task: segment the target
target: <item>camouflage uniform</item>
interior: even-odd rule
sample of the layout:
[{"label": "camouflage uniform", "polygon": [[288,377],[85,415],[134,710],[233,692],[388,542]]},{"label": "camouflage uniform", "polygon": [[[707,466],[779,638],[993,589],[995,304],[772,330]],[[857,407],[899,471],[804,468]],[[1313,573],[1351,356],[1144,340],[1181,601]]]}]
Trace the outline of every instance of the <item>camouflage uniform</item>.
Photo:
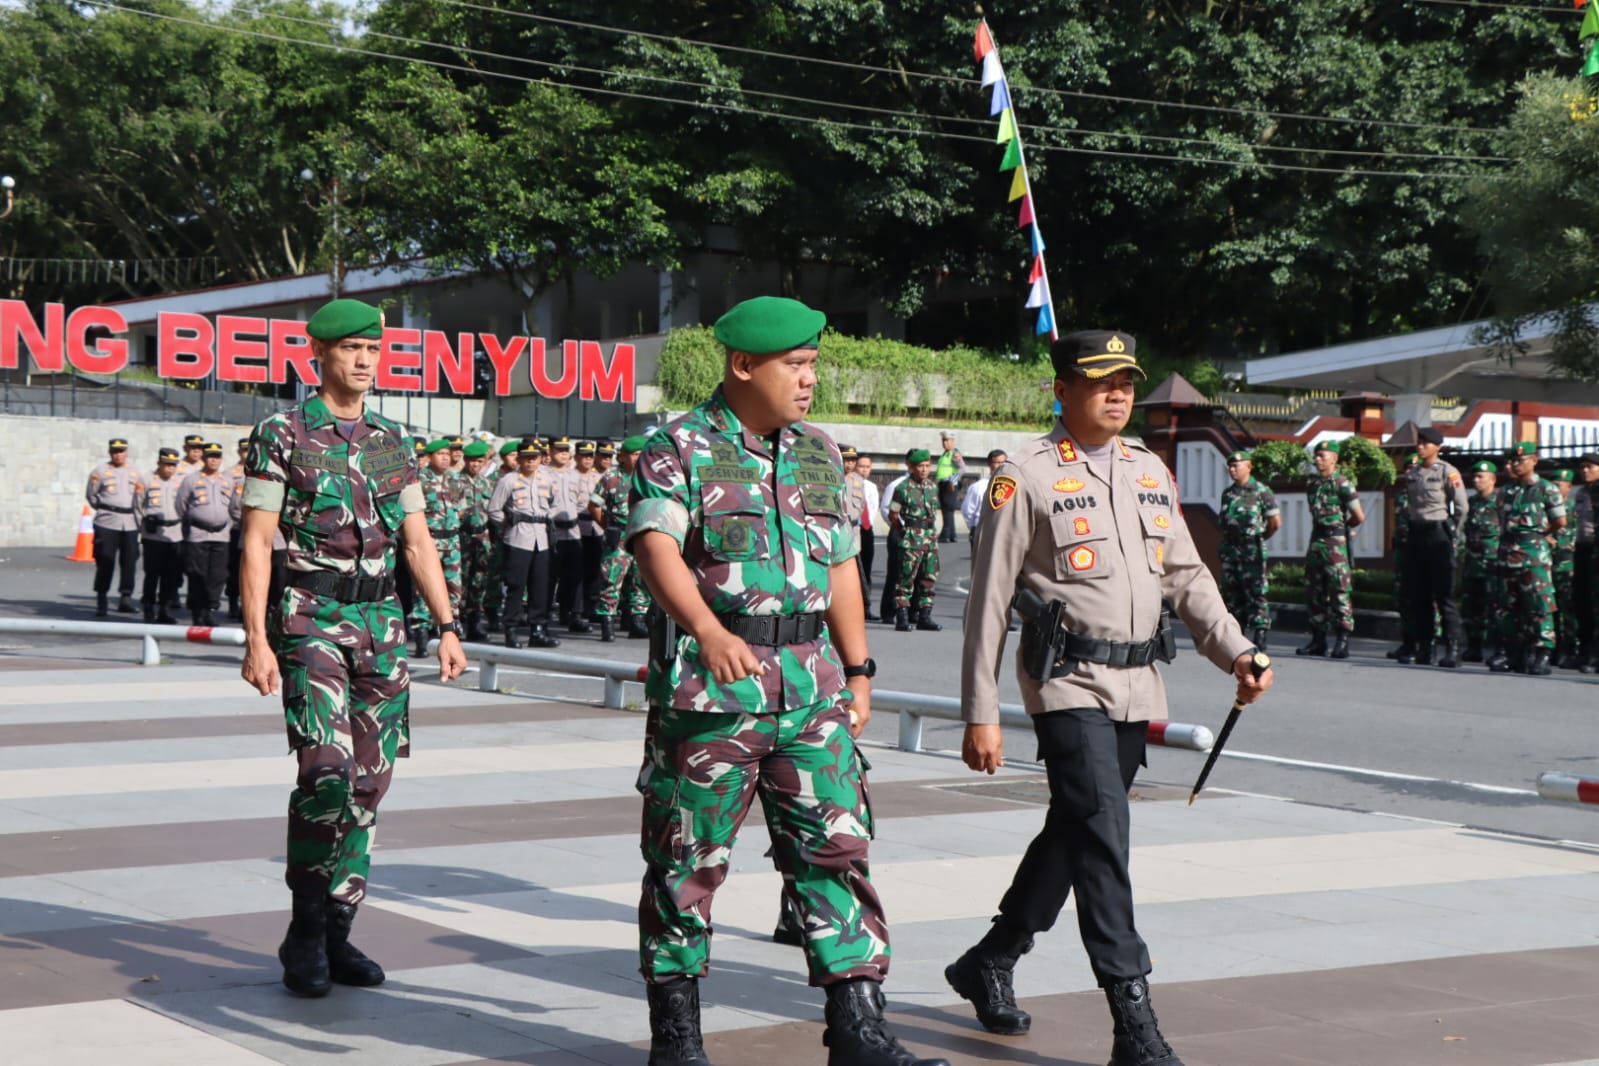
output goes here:
[{"label": "camouflage uniform", "polygon": [[[420,473],[420,482],[423,490],[428,528],[435,542],[445,577],[453,617],[460,617],[462,600],[462,558],[461,529],[469,488],[464,478],[453,470],[438,473],[424,466]],[[424,597],[417,595],[414,602],[412,622],[414,628],[431,628],[433,619]]]},{"label": "camouflage uniform", "polygon": [[497,481],[485,471],[478,476],[461,475],[462,498],[460,535],[462,600],[467,614],[475,618],[485,609],[491,584],[498,584],[497,571],[490,570],[493,544],[488,518],[488,505]]},{"label": "camouflage uniform", "polygon": [[896,488],[890,504],[890,513],[898,513],[902,520],[899,565],[895,578],[894,602],[897,608],[908,608],[918,611],[932,607],[939,570],[939,557],[936,542],[935,517],[940,513],[938,485],[931,477],[919,484],[908,478]]},{"label": "camouflage uniform", "polygon": [[1469,649],[1475,653],[1494,643],[1497,631],[1496,608],[1504,601],[1497,564],[1500,540],[1497,493],[1486,496],[1479,494],[1473,495],[1465,523],[1461,578],[1461,605],[1462,623]]},{"label": "camouflage uniform", "polygon": [[1579,530],[1575,522],[1568,521],[1554,536],[1551,554],[1551,571],[1556,607],[1556,628],[1559,648],[1563,656],[1575,655],[1580,641],[1580,627],[1579,608],[1575,598],[1576,589],[1575,572],[1576,549]]},{"label": "camouflage uniform", "polygon": [[1499,560],[1509,608],[1502,614],[1501,631],[1505,646],[1524,653],[1553,649],[1555,644],[1553,587],[1551,573],[1551,547],[1547,534],[1548,520],[1565,516],[1565,505],[1555,484],[1538,477],[1530,484],[1517,480],[1504,487],[1498,495],[1501,534]]},{"label": "camouflage uniform", "polygon": [[1312,532],[1305,563],[1306,593],[1310,627],[1313,633],[1352,632],[1353,618],[1350,593],[1352,581],[1348,532],[1348,512],[1358,499],[1354,485],[1341,475],[1336,473],[1329,476],[1313,478],[1306,498],[1312,521]]},{"label": "camouflage uniform", "polygon": [[[758,791],[781,869],[792,876],[805,929],[804,946],[813,986],[884,977],[890,958],[886,920],[868,874],[867,853],[872,827],[863,759],[848,732],[848,697],[840,664],[824,624],[814,638],[795,643],[750,643],[766,672],[721,685],[700,665],[696,641],[680,634],[670,663],[650,663],[647,688],[652,707],[638,787],[644,798],[642,848],[647,867],[640,906],[641,969],[653,981],[707,973],[712,897],[726,876],[733,840]],[[829,438],[804,422],[783,428],[775,447],[745,430],[718,390],[707,402],[652,435],[634,472],[627,539],[654,530],[676,540],[708,606],[731,625],[752,617],[815,622],[830,604],[830,569],[853,559],[858,549],[855,531],[843,518],[840,452]]]},{"label": "camouflage uniform", "polygon": [[603,474],[590,497],[591,504],[601,507],[604,517],[604,535],[606,550],[602,563],[602,584],[595,613],[597,617],[612,618],[620,614],[641,618],[650,610],[650,596],[632,557],[622,545],[622,534],[628,525],[630,482],[617,469]]},{"label": "camouflage uniform", "polygon": [[1223,538],[1220,548],[1221,590],[1229,611],[1245,631],[1268,629],[1271,618],[1267,597],[1268,591],[1266,538],[1268,519],[1281,513],[1272,490],[1252,477],[1245,484],[1230,484],[1220,499],[1220,521]]},{"label": "camouflage uniform", "polygon": [[343,903],[359,903],[364,896],[378,805],[389,787],[395,760],[409,753],[409,680],[402,613],[392,591],[396,543],[405,515],[425,510],[413,452],[399,425],[368,408],[347,436],[318,395],[299,406],[273,416],[254,428],[246,460],[245,507],[280,512],[279,528],[286,540],[288,585],[268,610],[280,669],[288,738],[299,764],[297,786],[290,797],[286,881],[295,894],[326,894]]}]

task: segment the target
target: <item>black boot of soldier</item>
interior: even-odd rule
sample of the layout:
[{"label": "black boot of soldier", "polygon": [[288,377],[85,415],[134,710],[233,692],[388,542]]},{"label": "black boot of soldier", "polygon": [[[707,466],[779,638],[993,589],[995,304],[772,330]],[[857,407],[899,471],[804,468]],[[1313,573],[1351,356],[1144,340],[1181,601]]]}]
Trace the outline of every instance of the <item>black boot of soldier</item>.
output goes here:
[{"label": "black boot of soldier", "polygon": [[803,922],[789,894],[785,891],[781,894],[779,919],[771,937],[775,943],[796,947],[804,945],[805,933]]},{"label": "black boot of soldier", "polygon": [[705,1055],[701,1033],[699,996],[696,977],[679,977],[661,983],[649,982],[647,988],[650,1020],[651,1042],[648,1066],[711,1066]]},{"label": "black boot of soldier", "polygon": [[1117,982],[1104,990],[1113,1017],[1114,1031],[1113,1055],[1108,1066],[1182,1066],[1181,1062],[1160,1032],[1157,1019],[1150,1003],[1147,981],[1141,978]]},{"label": "black boot of soldier", "polygon": [[1345,659],[1349,658],[1348,634],[1340,630],[1335,636],[1329,656],[1334,659]]},{"label": "black boot of soldier", "polygon": [[331,980],[340,984],[359,987],[372,987],[383,983],[385,976],[382,967],[348,942],[358,905],[330,899],[326,903],[326,952]]},{"label": "black boot of soldier", "polygon": [[1451,669],[1458,667],[1460,660],[1458,644],[1454,641],[1446,641],[1441,654],[1436,662],[1438,666]]},{"label": "black boot of soldier", "polygon": [[1385,654],[1387,658],[1408,664],[1413,663],[1415,658],[1415,648],[1411,641],[1405,640],[1398,648],[1390,650]]},{"label": "black boot of soldier", "polygon": [[466,615],[466,640],[474,642],[482,642],[488,640],[489,632],[480,613],[472,612]]},{"label": "black boot of soldier", "polygon": [[624,626],[627,636],[631,639],[641,639],[648,638],[649,634],[648,628],[642,616],[635,614],[625,615]]},{"label": "black boot of soldier", "polygon": [[152,603],[143,603],[143,621],[148,624],[154,624],[156,619],[155,605]]},{"label": "black boot of soldier", "polygon": [[599,641],[608,643],[615,641],[614,619],[608,617],[602,617],[599,621],[600,634]]},{"label": "black boot of soldier", "polygon": [[1420,665],[1432,665],[1434,661],[1434,654],[1435,646],[1432,641],[1422,642],[1418,647],[1414,662]]},{"label": "black boot of soldier", "polygon": [[889,1030],[883,1016],[885,999],[878,982],[866,979],[856,979],[828,986],[824,1015],[827,1023],[822,1042],[829,1048],[828,1066],[949,1066],[945,1059],[921,1059],[900,1044]]},{"label": "black boot of soldier", "polygon": [[417,658],[425,657],[430,633],[429,627],[418,626],[414,629],[413,636],[414,653]]},{"label": "black boot of soldier", "polygon": [[119,598],[118,605],[116,609],[118,613],[128,614],[137,613],[137,609],[132,602],[131,594],[126,593],[122,593]]},{"label": "black boot of soldier", "polygon": [[1252,637],[1254,643],[1257,649],[1264,652],[1268,650],[1267,644],[1268,630],[1265,628],[1257,628],[1253,630]]},{"label": "black boot of soldier", "polygon": [[1508,649],[1497,649],[1487,658],[1486,665],[1491,672],[1502,673],[1512,672],[1513,666],[1512,657]]},{"label": "black boot of soldier", "polygon": [[942,625],[933,620],[931,613],[931,607],[924,607],[919,610],[915,628],[924,631],[942,631]]},{"label": "black boot of soldier", "polygon": [[913,626],[910,620],[909,611],[907,607],[897,607],[895,613],[895,630],[901,632],[907,632],[912,631]]},{"label": "black boot of soldier", "polygon": [[1526,673],[1530,675],[1543,676],[1551,674],[1551,654],[1549,649],[1539,647],[1534,653],[1526,669]]},{"label": "black boot of soldier", "polygon": [[1001,1035],[1020,1035],[1029,1032],[1031,1017],[1016,1005],[1013,984],[1013,970],[1020,957],[1033,947],[1033,937],[1010,930],[997,918],[989,933],[944,970],[946,979],[954,990],[973,1004],[978,1020],[987,1031]]},{"label": "black boot of soldier", "polygon": [[517,625],[514,623],[507,623],[505,627],[504,638],[504,646],[511,649],[519,649],[525,646],[517,637]]},{"label": "black boot of soldier", "polygon": [[544,625],[539,625],[532,628],[528,642],[530,647],[539,648],[552,648],[559,647],[561,643],[560,639],[552,636]]},{"label": "black boot of soldier", "polygon": [[1479,638],[1468,638],[1466,650],[1461,657],[1461,661],[1472,663],[1481,663],[1485,661],[1482,643]]},{"label": "black boot of soldier", "polygon": [[1296,655],[1305,656],[1327,656],[1328,650],[1325,635],[1319,631],[1314,631],[1308,643],[1296,649]]},{"label": "black boot of soldier", "polygon": [[282,983],[294,993],[308,997],[319,997],[327,994],[331,985],[326,939],[327,929],[324,899],[321,895],[296,893],[293,898],[293,916],[286,936],[277,954],[284,969]]}]

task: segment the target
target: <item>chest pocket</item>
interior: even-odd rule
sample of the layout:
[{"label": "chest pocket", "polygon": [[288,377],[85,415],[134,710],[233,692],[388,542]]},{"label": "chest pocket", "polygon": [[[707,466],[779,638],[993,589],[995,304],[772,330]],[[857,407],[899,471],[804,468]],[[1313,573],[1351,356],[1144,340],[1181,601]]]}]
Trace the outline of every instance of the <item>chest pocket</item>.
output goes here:
[{"label": "chest pocket", "polygon": [[149,490],[147,501],[147,506],[158,508],[162,505],[162,490],[155,488]]},{"label": "chest pocket", "polygon": [[843,497],[840,489],[824,484],[806,483],[799,486],[805,517],[809,555],[813,560],[826,564],[831,564],[839,531],[844,524]]},{"label": "chest pocket", "polygon": [[1147,557],[1151,570],[1156,573],[1163,573],[1172,535],[1174,520],[1168,511],[1162,508],[1146,508],[1139,511],[1143,531]]},{"label": "chest pocket", "polygon": [[297,450],[292,453],[283,516],[283,523],[319,540],[334,534],[349,521],[352,512],[344,497],[345,477],[335,474],[334,470],[344,471],[345,459]]},{"label": "chest pocket", "polygon": [[1066,513],[1051,517],[1051,532],[1054,549],[1055,575],[1058,580],[1067,581],[1093,580],[1107,577],[1111,572],[1112,564],[1107,549],[1111,517],[1097,514],[1079,515]]},{"label": "chest pocket", "polygon": [[759,494],[759,485],[709,483],[702,485],[701,498],[705,549],[712,557],[729,562],[745,562],[769,558],[769,515]]}]

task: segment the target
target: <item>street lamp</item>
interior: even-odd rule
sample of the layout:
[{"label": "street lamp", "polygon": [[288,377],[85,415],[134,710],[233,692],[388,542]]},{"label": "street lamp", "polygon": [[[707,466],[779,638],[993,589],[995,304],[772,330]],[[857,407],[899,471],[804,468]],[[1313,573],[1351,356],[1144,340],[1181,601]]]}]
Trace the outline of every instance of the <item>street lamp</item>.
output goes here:
[{"label": "street lamp", "polygon": [[14,190],[16,182],[10,175],[0,176],[0,188],[4,188],[5,196],[5,207],[0,212],[0,218],[4,218],[11,213],[14,207]]},{"label": "street lamp", "polygon": [[[339,225],[339,216],[341,197],[340,180],[336,175],[325,192],[331,207],[331,228],[333,247],[333,262],[330,274],[333,297],[339,298],[342,288],[342,240]],[[304,168],[300,173],[301,180],[307,184],[307,191],[304,196],[305,203],[314,210],[316,205],[311,202],[309,187],[316,177],[315,173],[309,168]]]}]

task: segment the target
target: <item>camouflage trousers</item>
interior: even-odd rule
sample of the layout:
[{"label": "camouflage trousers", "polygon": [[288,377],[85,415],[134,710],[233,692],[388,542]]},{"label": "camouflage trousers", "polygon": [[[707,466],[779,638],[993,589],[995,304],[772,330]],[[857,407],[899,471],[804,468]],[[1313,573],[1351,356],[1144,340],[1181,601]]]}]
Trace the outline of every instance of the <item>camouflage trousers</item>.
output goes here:
[{"label": "camouflage trousers", "polygon": [[895,575],[893,599],[896,607],[919,609],[932,606],[939,572],[939,556],[932,530],[906,531],[901,540],[898,569]]},{"label": "camouflage trousers", "polygon": [[601,587],[595,612],[595,617],[615,617],[619,614],[628,614],[643,617],[652,605],[650,595],[631,554],[618,545],[608,549],[603,559]]},{"label": "camouflage trousers", "polygon": [[396,759],[409,754],[409,679],[401,614],[396,601],[346,605],[323,599],[307,634],[279,634],[276,649],[280,669],[288,742],[298,762],[297,785],[289,797],[286,882],[295,893],[326,895],[356,904],[364,898],[378,807],[389,786]]},{"label": "camouflage trousers", "polygon": [[1469,557],[1462,568],[1459,599],[1463,634],[1468,643],[1480,646],[1491,646],[1496,643],[1499,629],[1497,614],[1503,596],[1498,570],[1490,561]]},{"label": "camouflage trousers", "polygon": [[1270,628],[1271,618],[1268,602],[1268,585],[1267,562],[1263,552],[1257,547],[1234,548],[1224,544],[1221,551],[1221,591],[1228,610],[1245,630]]},{"label": "camouflage trousers", "polygon": [[1550,566],[1546,563],[1526,563],[1521,565],[1502,567],[1502,580],[1506,596],[1505,609],[1501,616],[1501,633],[1505,646],[1531,652],[1540,648],[1552,650],[1555,646],[1555,599]]},{"label": "camouflage trousers", "polygon": [[1556,608],[1556,628],[1559,647],[1564,652],[1575,653],[1580,642],[1580,606],[1577,601],[1576,590],[1575,557],[1572,553],[1558,552],[1554,555],[1551,575],[1553,583]]},{"label": "camouflage trousers", "polygon": [[491,536],[491,545],[489,550],[487,587],[483,602],[485,611],[493,617],[501,613],[504,603],[504,585],[502,576],[504,569],[504,546],[500,540]]},{"label": "camouflage trousers", "polygon": [[480,532],[467,533],[464,529],[460,537],[461,553],[461,578],[462,598],[459,605],[467,611],[475,613],[485,609],[490,583],[497,583],[497,571],[491,571],[492,543],[487,529]]},{"label": "camouflage trousers", "polygon": [[1352,576],[1347,541],[1343,536],[1311,539],[1306,555],[1305,568],[1305,586],[1310,629],[1314,632],[1329,633],[1336,631],[1351,633],[1353,628],[1351,597]]},{"label": "camouflage trousers", "polygon": [[638,788],[643,797],[641,847],[646,865],[639,908],[641,973],[654,980],[708,973],[713,895],[725,879],[735,838],[758,791],[779,870],[792,878],[792,892],[805,931],[804,948],[811,986],[823,986],[860,977],[881,981],[889,969],[890,950],[886,919],[869,877],[868,849],[873,827],[864,762],[848,732],[848,698],[839,698],[773,715],[698,712],[656,707],[651,710]]},{"label": "camouflage trousers", "polygon": [[[460,618],[462,600],[462,553],[461,536],[457,534],[435,534],[434,539],[443,569],[453,618]],[[431,627],[433,623],[432,613],[419,589],[416,596],[411,619],[413,626]]]}]

